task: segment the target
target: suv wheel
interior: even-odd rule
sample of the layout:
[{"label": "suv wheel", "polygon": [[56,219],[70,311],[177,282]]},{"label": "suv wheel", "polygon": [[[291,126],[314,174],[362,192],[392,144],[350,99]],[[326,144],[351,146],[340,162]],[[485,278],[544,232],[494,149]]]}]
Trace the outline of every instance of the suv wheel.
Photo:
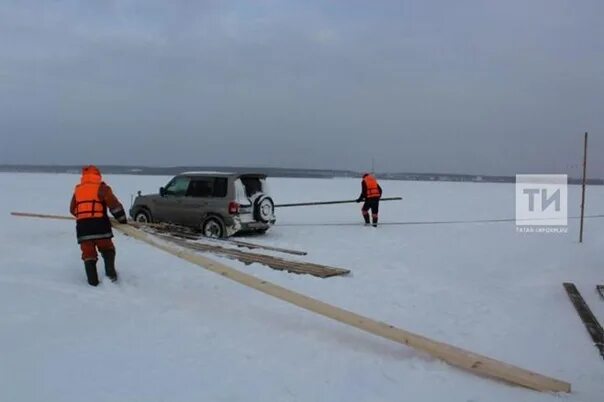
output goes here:
[{"label": "suv wheel", "polygon": [[135,222],[146,224],[144,223],[151,223],[151,217],[149,212],[145,210],[140,210],[135,214],[134,218]]},{"label": "suv wheel", "polygon": [[265,223],[269,223],[273,219],[274,213],[274,203],[271,197],[265,195],[257,198],[254,202],[254,208],[253,212],[255,220]]},{"label": "suv wheel", "polygon": [[218,217],[212,217],[205,220],[202,225],[202,233],[205,237],[214,238],[223,238],[225,233],[224,225]]}]

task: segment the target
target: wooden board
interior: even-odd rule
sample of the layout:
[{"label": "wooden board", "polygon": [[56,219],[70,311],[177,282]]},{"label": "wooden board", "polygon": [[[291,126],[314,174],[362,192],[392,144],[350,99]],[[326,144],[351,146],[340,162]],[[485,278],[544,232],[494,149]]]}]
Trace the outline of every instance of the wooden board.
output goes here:
[{"label": "wooden board", "polygon": [[289,254],[303,256],[307,255],[307,252],[270,246],[257,244],[244,241],[229,239],[227,241],[236,245],[252,249],[261,249]]},{"label": "wooden board", "polygon": [[244,285],[305,309],[376,335],[414,348],[426,352],[451,364],[476,374],[501,380],[513,384],[540,391],[563,392],[571,392],[571,384],[530,371],[444,343],[433,340],[393,326],[340,308],[309,297],[236,270],[211,259],[175,245],[162,242],[155,241],[145,233],[130,226],[116,224],[115,228],[125,234],[143,241],[171,254]]},{"label": "wooden board", "polygon": [[332,319],[370,333],[416,349],[427,353],[444,361],[478,375],[494,378],[513,384],[540,391],[571,392],[571,384],[566,382],[536,373],[457,347],[425,337],[317,300],[236,270],[216,261],[173,244],[157,241],[144,232],[128,225],[122,225],[114,223],[114,227],[124,234],[140,240],[155,247],[236,282],[315,313]]},{"label": "wooden board", "polygon": [[289,254],[303,256],[307,255],[307,252],[270,246],[258,244],[240,240],[236,240],[232,238],[220,239],[207,238],[192,230],[190,228],[179,225],[169,224],[155,224],[149,225],[145,224],[155,231],[167,233],[180,237],[195,239],[203,239],[206,241],[212,241],[218,243],[225,243],[234,245],[239,247],[251,249],[259,249],[279,252]]},{"label": "wooden board", "polygon": [[593,341],[601,356],[604,358],[604,331],[603,329],[582,296],[579,291],[573,283],[564,283],[563,285],[571,301]]},{"label": "wooden board", "polygon": [[72,220],[76,219],[75,218],[71,216],[45,214],[29,213],[23,212],[11,212],[11,216],[26,217],[40,218],[47,219]]},{"label": "wooden board", "polygon": [[208,252],[238,260],[246,264],[259,263],[275,269],[298,274],[308,274],[322,278],[327,278],[335,276],[346,275],[351,272],[347,269],[332,267],[313,263],[287,260],[277,257],[268,255],[242,251],[230,248],[225,248],[217,244],[211,244],[195,242],[191,242],[163,234],[157,233],[152,234],[166,241],[168,241],[190,249],[204,252]]},{"label": "wooden board", "polygon": [[[189,239],[198,239],[201,237],[189,229],[179,225],[160,223],[149,223],[129,222],[130,225],[137,227],[149,227],[160,231],[164,230],[177,236]],[[253,249],[262,249],[303,256],[308,254],[307,252],[257,244],[244,241],[230,239],[218,240],[216,241],[227,242],[242,247]],[[11,212],[12,216],[54,219],[65,220],[74,220],[74,217],[69,216],[46,214],[42,214],[19,212]]]}]

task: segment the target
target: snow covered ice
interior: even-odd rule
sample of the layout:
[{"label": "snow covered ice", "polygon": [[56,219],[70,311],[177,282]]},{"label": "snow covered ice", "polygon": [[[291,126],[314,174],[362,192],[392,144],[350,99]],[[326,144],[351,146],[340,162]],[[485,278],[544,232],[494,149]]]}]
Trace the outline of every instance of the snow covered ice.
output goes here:
[{"label": "snow covered ice", "polygon": [[[575,282],[600,322],[604,322],[604,304],[595,291],[595,284],[604,282],[604,219],[587,219],[584,244],[578,244],[578,220],[570,218],[568,234],[517,234],[514,222],[418,224],[422,222],[504,219],[514,217],[514,184],[441,183],[381,181],[385,196],[404,196],[404,201],[381,204],[381,228],[363,227],[359,204],[277,209],[277,226],[252,242],[308,251],[309,255],[300,259],[351,269],[352,276],[324,279],[275,271],[262,265],[223,260],[227,265],[346,309],[534,371],[573,383],[571,395],[540,393],[481,378],[448,365],[425,354],[313,314],[240,285],[135,240],[116,234],[117,264],[121,283],[113,284],[105,278],[97,289],[87,285],[72,222],[10,217],[11,210],[65,215],[77,175],[23,174],[0,174],[0,245],[0,401],[188,401],[211,400],[246,401],[554,401],[602,401],[604,393],[604,364],[561,286],[564,281]],[[270,179],[272,194],[278,203],[354,198],[359,192],[359,179]],[[107,181],[127,208],[132,194],[155,192],[169,177],[134,176],[106,176]],[[604,187],[588,187],[587,215],[604,215]],[[579,215],[579,186],[569,187],[570,217]]]}]

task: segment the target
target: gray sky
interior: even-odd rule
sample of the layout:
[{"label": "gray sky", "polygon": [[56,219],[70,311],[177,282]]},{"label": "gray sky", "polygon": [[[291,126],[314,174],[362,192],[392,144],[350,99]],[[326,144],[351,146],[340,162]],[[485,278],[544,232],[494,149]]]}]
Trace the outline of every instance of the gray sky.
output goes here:
[{"label": "gray sky", "polygon": [[604,175],[604,2],[583,0],[501,1],[240,1],[51,1],[3,0],[0,9],[0,163],[199,165],[240,165],[367,170],[375,156],[377,171],[442,171],[464,173],[509,174],[528,172],[579,174],[583,131],[590,131],[590,158],[592,177]]}]

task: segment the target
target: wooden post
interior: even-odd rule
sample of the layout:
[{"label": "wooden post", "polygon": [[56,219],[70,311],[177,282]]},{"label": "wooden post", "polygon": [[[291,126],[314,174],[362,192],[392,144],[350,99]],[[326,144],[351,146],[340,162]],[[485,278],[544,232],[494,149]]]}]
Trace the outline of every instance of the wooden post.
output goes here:
[{"label": "wooden post", "polygon": [[581,210],[580,227],[580,237],[579,241],[581,244],[583,240],[584,218],[585,201],[586,181],[587,154],[588,138],[588,134],[589,133],[585,132],[584,141],[584,150],[583,167],[582,190]]}]

